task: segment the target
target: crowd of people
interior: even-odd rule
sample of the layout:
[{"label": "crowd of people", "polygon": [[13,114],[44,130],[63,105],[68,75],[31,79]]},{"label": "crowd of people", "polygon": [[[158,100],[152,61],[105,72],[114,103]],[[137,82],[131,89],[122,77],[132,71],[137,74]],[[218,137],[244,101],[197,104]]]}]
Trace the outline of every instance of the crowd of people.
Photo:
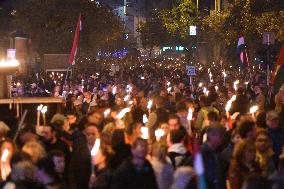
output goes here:
[{"label": "crowd of people", "polygon": [[[33,87],[35,91],[32,96],[57,96],[66,99],[62,113],[53,115],[46,125],[26,125],[15,134],[5,122],[1,122],[0,133],[2,140],[0,144],[1,160],[0,168],[2,188],[95,189],[195,189],[202,185],[209,189],[257,189],[284,188],[284,134],[283,130],[284,108],[284,85],[274,97],[270,97],[265,78],[259,67],[255,65],[248,70],[239,69],[228,65],[213,63],[209,65],[195,64],[198,75],[191,79],[186,75],[185,64],[182,60],[149,60],[135,64],[125,63],[119,67],[119,71],[109,71],[110,63],[91,73],[84,72],[70,78],[56,73],[50,73],[44,81],[39,75],[35,76]],[[18,91],[24,84],[15,79],[15,96],[20,96],[28,93]],[[202,159],[201,165],[195,162],[200,151]]]}]

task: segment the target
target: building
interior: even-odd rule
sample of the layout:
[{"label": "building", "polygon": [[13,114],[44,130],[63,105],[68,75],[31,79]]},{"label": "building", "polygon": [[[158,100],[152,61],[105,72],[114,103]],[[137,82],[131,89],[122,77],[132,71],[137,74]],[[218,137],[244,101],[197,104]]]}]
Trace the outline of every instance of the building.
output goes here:
[{"label": "building", "polygon": [[142,43],[141,41],[139,32],[137,31],[141,23],[145,22],[147,14],[146,4],[146,0],[142,0],[138,1],[134,0],[123,0],[123,3],[117,4],[116,7],[113,7],[113,12],[117,15],[119,16],[123,23],[125,28],[125,33],[126,31],[124,38],[129,41],[130,47],[139,49],[142,48]]}]

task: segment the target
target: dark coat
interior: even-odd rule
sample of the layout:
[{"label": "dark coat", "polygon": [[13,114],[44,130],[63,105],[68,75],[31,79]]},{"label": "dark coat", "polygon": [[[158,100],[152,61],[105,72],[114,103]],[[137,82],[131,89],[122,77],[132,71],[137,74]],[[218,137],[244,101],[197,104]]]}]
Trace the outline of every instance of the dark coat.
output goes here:
[{"label": "dark coat", "polygon": [[101,170],[96,172],[96,178],[95,182],[92,187],[92,189],[111,189],[111,184],[113,172],[112,170],[108,168],[105,168]]},{"label": "dark coat", "polygon": [[223,185],[221,172],[222,172],[220,164],[220,159],[219,161],[218,154],[212,149],[211,149],[207,143],[205,143],[201,146],[201,150],[203,161],[205,172],[205,176],[207,189],[222,189],[226,187]]},{"label": "dark coat", "polygon": [[158,186],[156,180],[155,174],[151,165],[148,160],[145,160],[145,162],[142,168],[138,168],[132,163],[132,159],[127,159],[117,170],[114,175],[112,185],[112,189],[158,189]]},{"label": "dark coat", "polygon": [[89,182],[91,174],[91,156],[86,140],[82,134],[81,136],[76,139],[78,140],[74,142],[73,149],[71,156],[71,158],[69,170],[69,188],[72,189],[89,189]]}]

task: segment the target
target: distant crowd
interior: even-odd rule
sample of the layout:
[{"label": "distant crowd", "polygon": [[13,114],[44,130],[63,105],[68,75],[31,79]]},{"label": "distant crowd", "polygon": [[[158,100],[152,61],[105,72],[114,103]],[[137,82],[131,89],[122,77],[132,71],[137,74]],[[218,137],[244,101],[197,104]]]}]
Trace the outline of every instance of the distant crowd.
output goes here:
[{"label": "distant crowd", "polygon": [[[56,114],[45,124],[30,125],[26,124],[16,132],[12,128],[11,121],[2,120],[0,124],[1,152],[0,176],[2,188],[90,189],[202,189],[202,185],[209,189],[281,189],[284,185],[284,86],[273,96],[266,84],[265,75],[258,66],[245,69],[217,63],[195,64],[197,74],[190,79],[185,68],[186,62],[172,59],[139,61],[134,64],[129,61],[119,65],[119,70],[110,70],[113,63],[110,62],[97,68],[93,73],[84,72],[66,76],[65,73],[50,72],[45,78],[39,74],[32,75],[29,81],[24,81],[18,78],[14,80],[13,96],[55,96],[64,98],[65,102],[61,113]],[[202,161],[197,161],[200,153]]]}]

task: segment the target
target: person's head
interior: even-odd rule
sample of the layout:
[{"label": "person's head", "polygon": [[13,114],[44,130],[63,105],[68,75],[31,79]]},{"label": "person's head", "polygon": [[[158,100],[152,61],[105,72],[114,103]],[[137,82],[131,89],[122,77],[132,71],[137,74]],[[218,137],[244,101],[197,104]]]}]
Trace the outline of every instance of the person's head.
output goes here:
[{"label": "person's head", "polygon": [[100,134],[98,129],[96,125],[92,124],[87,124],[85,129],[84,131],[85,137],[86,135],[87,144],[90,145],[94,145],[96,139],[99,138]]},{"label": "person's head", "polygon": [[0,121],[0,140],[2,138],[6,138],[7,135],[10,130],[10,128],[2,121]]},{"label": "person's head", "polygon": [[223,137],[225,133],[225,128],[218,123],[212,123],[208,128],[206,132],[207,136],[207,141],[214,150],[218,148],[221,144],[223,140]]},{"label": "person's head", "polygon": [[53,162],[55,167],[55,171],[60,174],[63,174],[65,170],[65,155],[62,151],[56,150],[49,152],[49,157],[51,158]]},{"label": "person's head", "polygon": [[111,144],[112,148],[117,148],[115,147],[123,145],[127,144],[125,142],[125,137],[124,130],[122,129],[115,129],[112,134],[111,140]]},{"label": "person's head", "polygon": [[88,119],[89,123],[94,124],[98,126],[100,126],[102,124],[104,117],[102,113],[95,111],[93,111],[88,114]]},{"label": "person's head", "polygon": [[115,104],[118,106],[123,106],[124,104],[123,98],[122,97],[117,95],[115,99]]},{"label": "person's head", "polygon": [[169,116],[168,123],[170,130],[172,130],[179,129],[181,125],[179,116],[175,114],[172,114]]},{"label": "person's head", "polygon": [[33,141],[29,142],[27,142],[23,147],[22,149],[24,153],[25,152],[30,155],[33,162],[37,162],[40,159],[44,157],[45,157],[46,153],[45,150],[41,144],[37,142]]},{"label": "person's head", "polygon": [[240,141],[235,147],[233,153],[233,158],[239,163],[251,162],[255,160],[256,154],[256,149],[255,145],[253,141],[244,139],[245,140]]},{"label": "person's head", "polygon": [[37,169],[37,178],[39,182],[43,184],[48,184],[45,182],[51,182],[47,179],[55,180],[57,176],[57,174],[55,170],[55,166],[52,159],[48,157],[45,157],[41,159],[36,163]]},{"label": "person's head", "polygon": [[254,87],[252,86],[255,94],[257,95],[261,93],[261,90],[259,85],[255,85]]},{"label": "person's head", "polygon": [[222,116],[221,114],[220,120],[220,124],[224,127],[226,127],[228,122],[228,118],[227,115],[223,114]]},{"label": "person's head", "polygon": [[256,140],[255,145],[256,145],[256,149],[260,152],[269,152],[267,151],[271,148],[272,140],[271,142],[271,137],[268,131],[264,129],[259,129],[257,132]]},{"label": "person's head", "polygon": [[32,180],[36,180],[36,168],[32,162],[30,161],[24,160],[16,163],[12,166],[11,176],[11,180],[14,181],[21,181]]},{"label": "person's head", "polygon": [[237,129],[236,129],[232,131],[231,136],[231,142],[235,145],[236,145],[241,141],[241,137]]},{"label": "person's head", "polygon": [[184,129],[180,127],[179,129],[175,129],[170,131],[170,143],[173,144],[179,143],[183,143],[184,140],[186,136],[186,132],[185,129]]},{"label": "person's head", "polygon": [[209,121],[209,124],[215,122],[217,122],[219,117],[218,116],[217,112],[214,111],[210,111],[207,116]]},{"label": "person's head", "polygon": [[179,115],[183,116],[187,116],[187,111],[188,109],[185,103],[181,102],[177,104],[176,107],[176,111],[177,111]]},{"label": "person's head", "polygon": [[269,111],[268,113],[267,111],[266,118],[266,123],[267,127],[273,129],[277,129],[279,127],[279,123],[280,119],[279,118],[279,114],[275,111]]},{"label": "person's head", "polygon": [[258,128],[266,128],[267,127],[266,124],[266,112],[261,112],[257,115],[256,119],[256,123]]},{"label": "person's head", "polygon": [[147,109],[147,105],[148,103],[146,99],[147,98],[142,98],[140,101],[139,106],[143,109]]},{"label": "person's head", "polygon": [[138,122],[133,122],[135,123],[130,123],[130,124],[126,126],[125,131],[126,134],[130,136],[134,136],[138,137],[141,136],[141,131],[142,123]]},{"label": "person's head", "polygon": [[89,92],[84,92],[84,98],[88,101],[92,100],[91,99],[91,93]]},{"label": "person's head", "polygon": [[152,156],[156,158],[160,161],[166,161],[167,153],[167,145],[163,143],[158,142],[154,144],[152,148]]},{"label": "person's head", "polygon": [[42,132],[43,140],[46,142],[52,142],[56,137],[56,133],[55,128],[53,124],[48,124],[50,125],[47,125],[43,127],[42,128]]},{"label": "person's head", "polygon": [[240,135],[242,139],[246,139],[255,140],[256,136],[256,126],[254,121],[248,119],[244,119],[246,120],[242,120],[239,124],[238,129]]},{"label": "person's head", "polygon": [[68,112],[67,111],[66,117],[69,124],[70,125],[76,123],[77,119],[77,115],[76,112],[72,111]]},{"label": "person's head", "polygon": [[39,139],[38,134],[37,136],[36,132],[34,128],[29,128],[25,127],[24,129],[20,130],[18,139],[16,140],[18,140],[17,143],[21,146],[26,143],[30,141],[38,141]]},{"label": "person's head", "polygon": [[148,145],[147,140],[141,138],[137,138],[134,142],[131,149],[132,154],[133,158],[143,160],[145,160],[146,157],[148,152]]},{"label": "person's head", "polygon": [[165,134],[167,134],[171,131],[170,130],[168,123],[164,122],[166,123],[160,123],[159,128],[163,129],[165,132]]},{"label": "person's head", "polygon": [[159,108],[163,108],[165,105],[165,97],[161,96],[157,96],[155,100],[156,103],[156,107]]},{"label": "person's head", "polygon": [[18,162],[25,161],[32,161],[31,156],[27,153],[22,151],[19,151],[15,152],[12,156],[10,160],[10,165],[13,170],[13,166],[17,164]]},{"label": "person's head", "polygon": [[93,161],[94,159],[94,165],[99,169],[105,168],[105,167],[110,165],[110,161],[113,155],[113,153],[111,149],[106,147],[101,147],[96,155],[95,154]]},{"label": "person's head", "polygon": [[245,91],[244,88],[240,86],[240,87],[237,88],[237,95],[243,95]]}]

